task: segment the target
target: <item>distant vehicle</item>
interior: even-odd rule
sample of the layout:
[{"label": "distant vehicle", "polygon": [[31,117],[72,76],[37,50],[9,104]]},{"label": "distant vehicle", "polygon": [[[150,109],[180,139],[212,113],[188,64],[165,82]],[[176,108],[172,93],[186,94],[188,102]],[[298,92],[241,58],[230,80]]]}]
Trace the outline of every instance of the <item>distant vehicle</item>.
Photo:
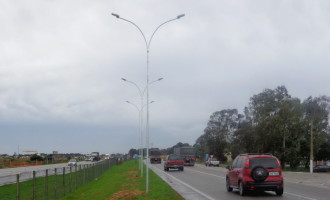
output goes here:
[{"label": "distant vehicle", "polygon": [[220,164],[220,161],[215,158],[208,158],[205,162],[205,166],[218,166],[219,168]]},{"label": "distant vehicle", "polygon": [[313,172],[330,172],[330,166],[323,165],[325,166],[317,166],[313,168]]},{"label": "distant vehicle", "polygon": [[156,163],[161,163],[161,150],[160,152],[159,148],[151,148],[150,151],[150,156],[149,154],[150,162],[151,164]]},{"label": "distant vehicle", "polygon": [[70,159],[68,163],[68,166],[72,167],[73,166],[77,166],[77,161],[74,159]]},{"label": "distant vehicle", "polygon": [[93,158],[92,162],[93,161],[99,161],[100,159],[100,157],[99,152],[92,152],[91,155]]},{"label": "distant vehicle", "polygon": [[196,151],[194,147],[176,147],[178,148],[174,148],[174,154],[182,157],[184,161],[184,165],[187,166],[194,166],[196,159]]},{"label": "distant vehicle", "polygon": [[105,155],[104,159],[107,160],[111,159],[110,158],[110,154],[105,154]]},{"label": "distant vehicle", "polygon": [[89,157],[84,160],[86,161],[93,161],[93,157]]},{"label": "distant vehicle", "polygon": [[178,169],[179,171],[183,171],[184,169],[184,161],[182,157],[178,155],[169,155],[165,160],[164,166],[164,170],[167,171],[169,171],[170,168],[174,169]]},{"label": "distant vehicle", "polygon": [[228,192],[232,191],[234,187],[235,188],[239,189],[239,195],[243,196],[249,191],[275,191],[277,196],[282,196],[284,189],[284,183],[283,179],[281,166],[279,160],[274,156],[270,154],[241,154],[236,157],[231,166],[227,166],[228,171],[226,175],[226,187]]}]

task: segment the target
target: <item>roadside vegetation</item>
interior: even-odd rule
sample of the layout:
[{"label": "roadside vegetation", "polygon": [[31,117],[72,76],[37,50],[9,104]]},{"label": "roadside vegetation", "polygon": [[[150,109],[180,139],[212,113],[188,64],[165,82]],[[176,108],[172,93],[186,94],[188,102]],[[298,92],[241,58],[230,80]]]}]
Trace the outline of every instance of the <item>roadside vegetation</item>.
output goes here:
[{"label": "roadside vegetation", "polygon": [[145,177],[140,177],[138,167],[138,160],[132,160],[125,162],[121,165],[115,166],[110,169],[103,174],[98,178],[93,181],[88,183],[80,188],[74,192],[67,195],[60,200],[74,200],[72,199],[81,200],[106,200],[129,199],[143,199],[172,200],[174,199],[179,200],[183,198],[178,194],[167,184],[151,170],[149,172],[149,192],[145,194]]},{"label": "roadside vegetation", "polygon": [[237,109],[225,109],[215,112],[211,115],[203,134],[196,140],[195,147],[199,158],[204,158],[206,154],[212,154],[222,161],[226,161],[228,157],[234,158],[241,153],[271,153],[280,159],[282,166],[289,166],[287,170],[294,171],[305,171],[300,168],[307,169],[309,165],[311,144],[311,136],[313,143],[312,149],[315,161],[330,160],[330,129],[329,124],[330,102],[330,97],[326,96],[313,97],[311,96],[303,100],[290,95],[285,86],[280,86],[274,89],[265,89],[260,93],[252,96],[243,113],[239,113]]}]

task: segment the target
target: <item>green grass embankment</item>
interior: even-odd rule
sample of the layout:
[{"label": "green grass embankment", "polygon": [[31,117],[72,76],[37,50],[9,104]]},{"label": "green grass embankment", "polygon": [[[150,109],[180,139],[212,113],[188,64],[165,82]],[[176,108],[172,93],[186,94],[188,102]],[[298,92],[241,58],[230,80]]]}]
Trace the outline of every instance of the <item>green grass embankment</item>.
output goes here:
[{"label": "green grass embankment", "polygon": [[145,177],[140,177],[139,173],[137,160],[133,160],[125,162],[121,165],[115,166],[108,170],[98,178],[84,185],[74,192],[67,195],[60,200],[106,200],[129,199],[137,199],[172,200],[179,200],[183,199],[180,195],[176,193],[173,189],[152,171],[150,169],[149,178],[149,192],[145,194]]}]

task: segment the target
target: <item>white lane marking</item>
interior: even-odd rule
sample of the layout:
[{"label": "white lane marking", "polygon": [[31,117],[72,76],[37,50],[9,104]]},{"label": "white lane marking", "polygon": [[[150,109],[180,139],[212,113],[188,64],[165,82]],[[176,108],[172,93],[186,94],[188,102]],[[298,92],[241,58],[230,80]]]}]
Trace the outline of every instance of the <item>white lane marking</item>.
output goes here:
[{"label": "white lane marking", "polygon": [[155,169],[156,169],[162,173],[167,174],[165,175],[169,176],[178,182],[191,189],[201,195],[207,198],[208,199],[213,200],[217,200],[209,196],[197,189],[182,181],[169,174],[164,172],[160,169],[156,167],[152,167]]},{"label": "white lane marking", "polygon": [[[188,170],[200,173],[205,174],[212,176],[213,176],[225,179],[225,177],[223,176],[216,175],[209,173],[199,171],[190,169],[189,168]],[[187,168],[185,168],[186,169],[187,171]]]},{"label": "white lane marking", "polygon": [[295,194],[294,193],[284,192],[284,193],[292,196],[296,196],[297,197],[306,199],[311,200],[317,200],[317,199],[304,196]]}]

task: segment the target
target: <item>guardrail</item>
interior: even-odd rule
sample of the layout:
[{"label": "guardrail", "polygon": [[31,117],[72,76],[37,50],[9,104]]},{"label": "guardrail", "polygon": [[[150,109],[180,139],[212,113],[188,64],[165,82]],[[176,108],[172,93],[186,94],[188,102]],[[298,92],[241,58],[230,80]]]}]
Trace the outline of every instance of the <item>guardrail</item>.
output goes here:
[{"label": "guardrail", "polygon": [[56,199],[61,197],[75,190],[81,186],[93,180],[99,176],[105,171],[115,165],[119,164],[119,161],[116,159],[110,159],[108,160],[104,160],[96,163],[79,165],[72,167],[65,167],[57,168],[35,171],[25,172],[13,175],[4,176],[0,177],[0,182],[2,182],[2,186],[0,186],[0,192],[1,194],[0,199],[9,200],[14,200],[12,199],[21,200],[39,200],[43,199],[47,200]]}]

